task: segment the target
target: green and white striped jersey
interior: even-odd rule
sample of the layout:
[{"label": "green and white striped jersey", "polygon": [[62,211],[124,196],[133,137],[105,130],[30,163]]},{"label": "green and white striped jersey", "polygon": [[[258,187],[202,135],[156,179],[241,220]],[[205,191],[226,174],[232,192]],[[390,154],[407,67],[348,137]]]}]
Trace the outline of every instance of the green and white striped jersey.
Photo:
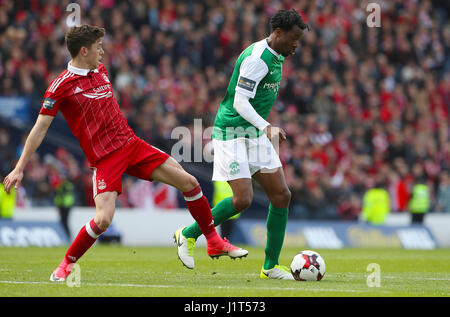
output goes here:
[{"label": "green and white striped jersey", "polygon": [[245,137],[249,138],[258,137],[263,133],[239,115],[233,106],[235,94],[237,92],[249,97],[249,102],[262,118],[267,119],[276,99],[282,76],[282,65],[284,61],[284,57],[280,54],[276,53],[267,43],[267,38],[254,43],[244,50],[237,59],[231,79],[225,95],[220,104],[214,123],[212,137],[219,140],[227,140],[241,137]]}]

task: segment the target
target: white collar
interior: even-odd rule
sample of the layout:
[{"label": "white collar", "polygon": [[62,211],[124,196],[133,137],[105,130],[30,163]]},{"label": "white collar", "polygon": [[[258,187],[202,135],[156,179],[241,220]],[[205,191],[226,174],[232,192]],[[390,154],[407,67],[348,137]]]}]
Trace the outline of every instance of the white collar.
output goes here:
[{"label": "white collar", "polygon": [[268,38],[266,38],[265,37],[264,42],[268,50],[273,54],[279,59],[281,56],[282,55],[278,53],[273,49],[269,46],[268,42]]},{"label": "white collar", "polygon": [[69,71],[77,75],[86,76],[87,76],[90,71],[95,72],[93,73],[98,73],[98,69],[94,69],[92,70],[88,69],[84,69],[72,66],[70,61],[67,68],[68,70]]}]

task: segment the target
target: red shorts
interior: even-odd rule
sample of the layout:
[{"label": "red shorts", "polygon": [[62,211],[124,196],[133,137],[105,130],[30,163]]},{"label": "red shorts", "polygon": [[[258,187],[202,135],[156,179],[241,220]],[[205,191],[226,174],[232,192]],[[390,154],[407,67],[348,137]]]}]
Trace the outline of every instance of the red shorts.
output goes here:
[{"label": "red shorts", "polygon": [[123,173],[145,180],[151,181],[151,175],[155,168],[156,168],[166,161],[170,156],[157,148],[150,145],[136,136],[135,139],[120,149],[102,158],[92,167],[93,171],[93,194],[94,198],[99,194],[103,192],[108,192],[117,191],[120,195],[122,191],[122,177]]}]

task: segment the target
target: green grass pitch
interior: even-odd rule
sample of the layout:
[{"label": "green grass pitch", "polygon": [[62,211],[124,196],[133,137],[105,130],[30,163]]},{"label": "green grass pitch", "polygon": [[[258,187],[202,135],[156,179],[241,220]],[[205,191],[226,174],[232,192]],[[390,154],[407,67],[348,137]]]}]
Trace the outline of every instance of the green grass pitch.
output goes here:
[{"label": "green grass pitch", "polygon": [[[80,268],[80,286],[69,287],[66,283],[56,284],[49,282],[50,274],[63,257],[67,248],[10,248],[0,247],[0,297],[60,297],[93,297],[102,296],[139,297],[310,297],[376,297],[448,297],[450,293],[450,249],[441,249],[426,251],[395,249],[363,249],[317,250],[326,261],[326,274],[320,282],[308,282],[269,280],[260,279],[259,274],[264,258],[264,248],[248,247],[249,256],[241,260],[233,260],[223,257],[218,260],[212,260],[207,256],[205,247],[198,247],[195,251],[196,266],[193,271],[182,266],[177,257],[175,247],[131,247],[104,245],[96,245],[87,252],[79,262]],[[284,248],[281,255],[280,264],[289,265],[292,258],[300,249]],[[370,263],[379,264],[379,287],[369,287],[367,281],[374,283],[373,274],[377,272],[367,270]]]}]

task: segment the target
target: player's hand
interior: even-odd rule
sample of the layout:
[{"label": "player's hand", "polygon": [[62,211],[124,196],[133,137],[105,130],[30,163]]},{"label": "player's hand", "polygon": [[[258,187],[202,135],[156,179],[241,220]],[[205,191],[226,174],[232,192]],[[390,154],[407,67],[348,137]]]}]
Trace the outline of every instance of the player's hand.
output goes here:
[{"label": "player's hand", "polygon": [[4,187],[5,192],[8,194],[10,193],[10,190],[13,185],[16,190],[20,187],[21,183],[22,180],[24,175],[23,172],[15,169],[8,175],[7,175],[3,181]]},{"label": "player's hand", "polygon": [[270,125],[264,129],[264,131],[265,133],[269,139],[269,140],[274,141],[272,140],[277,140],[277,137],[280,143],[285,140],[286,140],[286,134],[284,130],[278,127],[274,127]]}]

